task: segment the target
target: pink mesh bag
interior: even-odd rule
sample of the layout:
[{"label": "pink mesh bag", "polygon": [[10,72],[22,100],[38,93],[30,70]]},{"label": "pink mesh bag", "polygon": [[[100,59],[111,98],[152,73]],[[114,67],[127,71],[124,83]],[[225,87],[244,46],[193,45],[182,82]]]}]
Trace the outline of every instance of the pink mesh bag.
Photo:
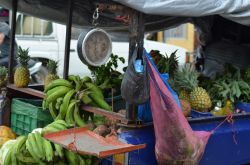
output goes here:
[{"label": "pink mesh bag", "polygon": [[211,132],[201,131],[193,131],[188,122],[184,116],[177,102],[172,95],[170,87],[165,84],[156,68],[147,54],[147,65],[149,73],[150,83],[150,103],[152,114],[154,126],[155,136],[156,137],[155,152],[158,164],[163,165],[193,165],[198,164],[204,152],[206,145],[211,134]]}]

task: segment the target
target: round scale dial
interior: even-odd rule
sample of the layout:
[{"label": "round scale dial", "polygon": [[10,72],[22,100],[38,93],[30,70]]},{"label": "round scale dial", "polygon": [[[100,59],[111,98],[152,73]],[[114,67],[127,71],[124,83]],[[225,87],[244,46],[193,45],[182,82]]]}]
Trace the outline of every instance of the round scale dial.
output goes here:
[{"label": "round scale dial", "polygon": [[[78,42],[82,42],[81,45],[81,49],[82,49],[80,53],[78,51],[78,54],[80,58],[85,64],[95,66],[99,66],[105,63],[107,63],[106,62],[110,56],[112,51],[112,44],[111,40],[109,36],[104,30],[100,29],[94,29],[90,31],[85,35],[83,40],[81,41],[78,40]],[[82,54],[83,58],[80,57]],[[81,36],[78,38],[81,39]],[[84,60],[81,59],[85,58],[84,59]]]}]

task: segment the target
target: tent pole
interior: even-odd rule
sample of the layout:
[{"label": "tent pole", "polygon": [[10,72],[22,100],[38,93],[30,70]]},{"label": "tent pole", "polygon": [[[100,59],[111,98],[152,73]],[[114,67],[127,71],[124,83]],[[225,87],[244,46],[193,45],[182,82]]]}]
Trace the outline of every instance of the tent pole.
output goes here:
[{"label": "tent pole", "polygon": [[74,0],[68,0],[68,9],[66,30],[66,36],[65,47],[64,64],[63,78],[66,79],[68,78],[69,70],[70,53],[70,47],[71,35],[72,19],[73,6]]},{"label": "tent pole", "polygon": [[[129,32],[129,62],[131,58],[136,47],[136,43],[138,43],[139,48],[138,53],[140,53],[139,57],[140,56],[142,56],[143,50],[144,31],[144,22],[143,13],[138,12],[134,10],[132,10],[128,13],[130,13]],[[126,118],[131,121],[129,122],[135,123],[137,120],[137,108],[139,108],[135,105],[126,103]]]},{"label": "tent pole", "polygon": [[12,13],[11,24],[11,28],[10,45],[9,55],[8,72],[9,72],[8,75],[8,83],[13,83],[13,79],[14,65],[14,57],[15,41],[16,24],[16,18],[17,8],[18,0],[12,0]]}]

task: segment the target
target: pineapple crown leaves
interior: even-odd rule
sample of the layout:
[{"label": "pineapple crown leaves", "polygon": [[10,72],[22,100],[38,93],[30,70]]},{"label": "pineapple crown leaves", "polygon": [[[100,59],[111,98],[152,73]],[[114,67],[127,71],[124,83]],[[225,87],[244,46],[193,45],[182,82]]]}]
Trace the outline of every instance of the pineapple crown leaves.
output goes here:
[{"label": "pineapple crown leaves", "polygon": [[194,88],[198,87],[198,79],[199,73],[195,70],[193,66],[188,64],[185,64],[184,66],[175,72],[174,85],[175,86],[174,88],[178,91],[183,90],[187,90],[185,91],[190,92],[195,89]]},{"label": "pineapple crown leaves", "polygon": [[19,45],[18,50],[18,57],[17,57],[19,61],[19,62],[21,65],[22,66],[27,66],[28,65],[28,61],[30,60],[29,52],[29,48],[25,49],[22,49]]},{"label": "pineapple crown leaves", "polygon": [[7,75],[8,69],[4,66],[0,66],[0,77],[5,77]]},{"label": "pineapple crown leaves", "polygon": [[47,62],[47,67],[50,74],[57,74],[58,62],[59,61],[49,60],[48,64]]}]

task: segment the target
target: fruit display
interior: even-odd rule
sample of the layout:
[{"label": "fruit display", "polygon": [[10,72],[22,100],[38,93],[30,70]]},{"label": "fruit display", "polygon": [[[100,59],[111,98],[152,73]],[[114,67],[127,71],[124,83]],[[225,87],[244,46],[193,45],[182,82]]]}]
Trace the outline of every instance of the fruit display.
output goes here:
[{"label": "fruit display", "polygon": [[3,144],[8,141],[12,139],[15,139],[16,137],[16,135],[9,127],[5,126],[0,126],[0,146],[1,148]]},{"label": "fruit display", "polygon": [[54,80],[59,79],[59,76],[57,74],[58,62],[51,60],[47,63],[48,75],[46,75],[44,83],[44,88],[46,88],[50,82],[52,82]]},{"label": "fruit display", "polygon": [[0,88],[4,87],[6,85],[7,77],[7,68],[3,66],[0,66]]},{"label": "fruit display", "polygon": [[20,47],[18,47],[18,52],[17,57],[20,64],[20,66],[16,68],[14,75],[14,82],[15,86],[19,88],[26,87],[28,86],[30,79],[30,73],[28,67],[28,62],[30,59],[29,53],[29,49],[23,49]]},{"label": "fruit display", "polygon": [[192,108],[198,111],[202,111],[203,112],[207,111],[211,108],[212,104],[210,96],[204,88],[198,86],[198,79],[199,73],[196,71],[194,69],[191,65],[185,65],[184,67],[179,70],[175,73],[174,84],[174,88],[178,91],[180,98],[190,102]]},{"label": "fruit display", "polygon": [[86,155],[82,156],[67,150],[60,146],[61,145],[54,144],[42,137],[46,133],[58,132],[58,131],[67,129],[69,127],[65,121],[61,120],[58,120],[41,129],[37,129],[30,133],[26,136],[19,136],[16,140],[12,140],[5,143],[3,147],[0,151],[0,163],[3,165],[31,164],[39,164],[44,165],[42,164],[65,165],[69,164],[72,165],[90,165],[93,163],[94,157]]},{"label": "fruit display", "polygon": [[[92,83],[92,79],[87,76],[81,79],[79,76],[75,76],[71,75],[68,80],[62,79],[57,79],[51,82],[45,89],[45,97],[43,101],[43,108],[49,110],[55,121],[61,119],[67,121],[65,122],[72,125],[74,124],[78,126],[85,126],[89,120],[89,116],[93,121],[93,114],[85,111],[80,112],[79,107],[80,109],[80,103],[97,107],[110,111],[111,107],[107,104],[104,98],[102,91],[99,87]],[[83,115],[80,113],[83,112]]]}]

